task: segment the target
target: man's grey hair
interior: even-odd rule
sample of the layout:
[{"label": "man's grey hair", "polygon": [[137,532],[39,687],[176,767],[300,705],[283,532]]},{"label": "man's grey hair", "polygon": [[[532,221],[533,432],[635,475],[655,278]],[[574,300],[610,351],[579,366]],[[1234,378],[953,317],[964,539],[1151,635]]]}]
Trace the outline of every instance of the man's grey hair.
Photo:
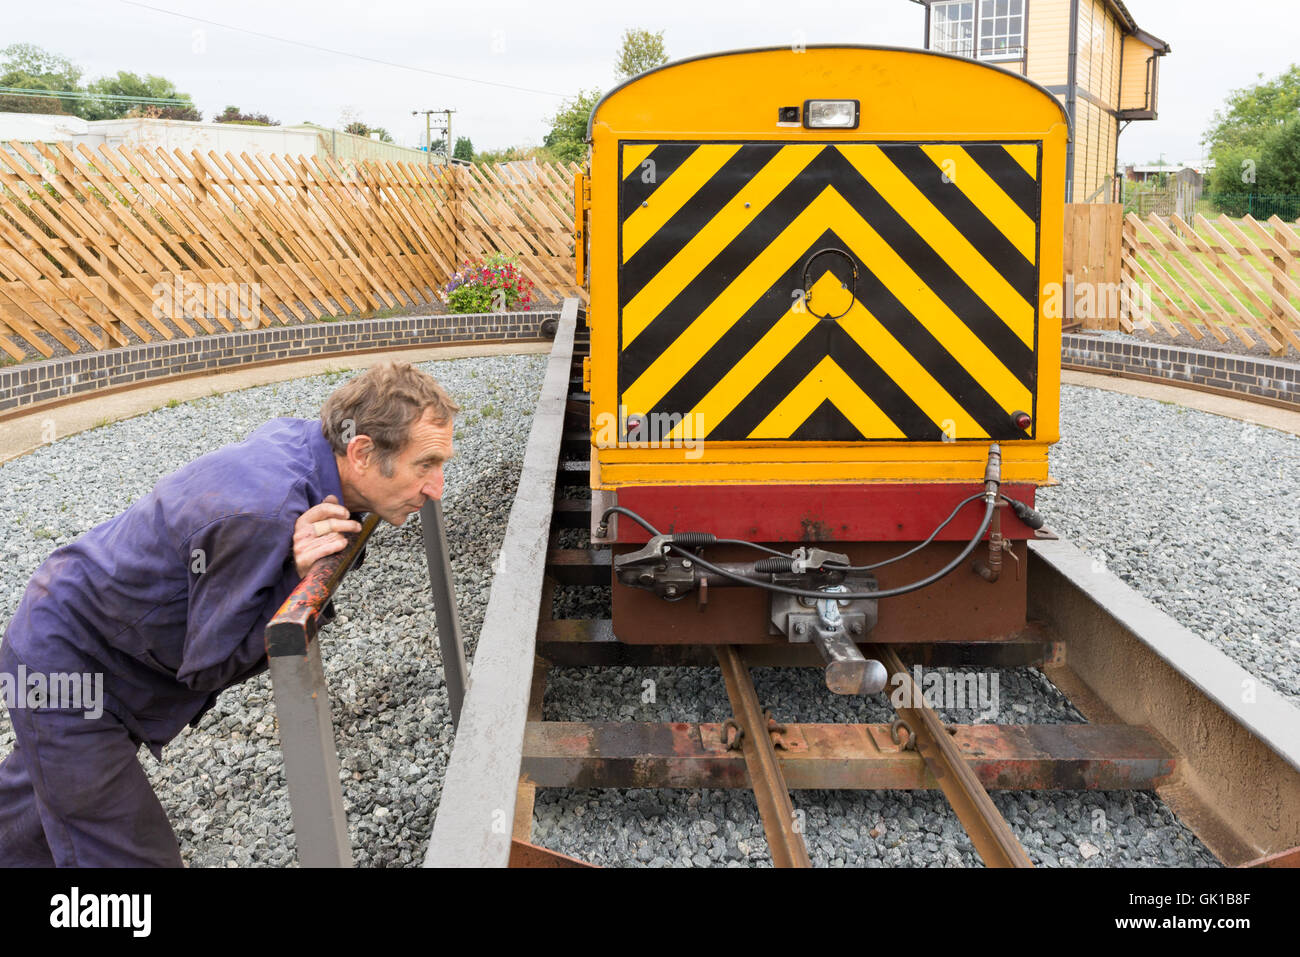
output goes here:
[{"label": "man's grey hair", "polygon": [[367,435],[373,443],[380,471],[386,478],[393,475],[392,459],[408,441],[411,425],[431,409],[434,424],[442,425],[451,421],[459,408],[435,378],[406,362],[384,362],[337,388],[328,398],[321,409],[322,432],[336,455],[346,457],[348,444],[356,436]]}]

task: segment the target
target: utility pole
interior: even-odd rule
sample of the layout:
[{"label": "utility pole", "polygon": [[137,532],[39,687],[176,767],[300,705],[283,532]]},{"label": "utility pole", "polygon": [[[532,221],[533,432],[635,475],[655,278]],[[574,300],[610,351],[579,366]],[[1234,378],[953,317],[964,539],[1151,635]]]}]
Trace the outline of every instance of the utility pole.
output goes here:
[{"label": "utility pole", "polygon": [[427,110],[423,111],[413,110],[411,115],[415,116],[423,113],[426,117],[426,165],[431,165],[431,158],[432,150],[430,120],[431,114],[443,111]]},{"label": "utility pole", "polygon": [[426,162],[431,163],[432,146],[431,137],[431,126],[430,119],[432,114],[443,114],[445,126],[438,128],[446,132],[445,156],[446,164],[450,167],[452,160],[451,114],[458,111],[451,109],[438,109],[436,110],[412,110],[412,115],[418,115],[422,113],[426,116]]}]

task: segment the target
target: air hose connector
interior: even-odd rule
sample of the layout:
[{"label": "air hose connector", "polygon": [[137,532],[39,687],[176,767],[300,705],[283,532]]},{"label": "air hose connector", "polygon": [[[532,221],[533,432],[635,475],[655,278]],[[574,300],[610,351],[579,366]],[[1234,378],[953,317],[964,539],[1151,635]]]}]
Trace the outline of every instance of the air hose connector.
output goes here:
[{"label": "air hose connector", "polygon": [[1001,478],[1001,454],[999,444],[994,443],[989,446],[988,456],[984,478],[985,487],[984,500],[990,505],[995,504],[999,493]]},{"label": "air hose connector", "polygon": [[1004,495],[1002,496],[1012,509],[1020,521],[1031,529],[1041,529],[1045,523],[1044,517],[1034,509],[1024,503]]}]

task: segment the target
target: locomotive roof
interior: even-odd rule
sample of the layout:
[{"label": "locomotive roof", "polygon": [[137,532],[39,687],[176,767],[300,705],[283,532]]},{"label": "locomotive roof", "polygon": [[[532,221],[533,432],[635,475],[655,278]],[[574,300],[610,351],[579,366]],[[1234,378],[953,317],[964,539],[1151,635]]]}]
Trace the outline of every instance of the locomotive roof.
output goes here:
[{"label": "locomotive roof", "polygon": [[[1073,139],[1072,124],[1063,104],[1044,86],[1020,74],[1012,73],[1000,67],[963,56],[917,48],[882,45],[858,44],[807,44],[803,50],[864,50],[908,53],[954,60],[982,68],[996,71],[1000,74],[1017,80],[1031,86],[1056,103],[1067,126],[1071,127],[1069,138]],[[589,117],[585,141],[591,144],[594,119],[602,104],[610,97],[630,85],[650,75],[685,64],[703,60],[745,54],[775,52],[790,49],[789,45],[781,45],[720,51],[676,60],[632,77],[603,94],[593,108]]]}]

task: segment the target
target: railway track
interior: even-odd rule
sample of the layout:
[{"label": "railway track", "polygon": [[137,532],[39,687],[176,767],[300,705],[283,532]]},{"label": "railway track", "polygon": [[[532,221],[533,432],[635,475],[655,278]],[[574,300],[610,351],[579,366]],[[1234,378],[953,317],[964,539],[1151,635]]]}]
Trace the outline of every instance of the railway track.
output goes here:
[{"label": "railway track", "polygon": [[[801,822],[789,795],[800,789],[941,789],[987,865],[1025,866],[1029,860],[987,795],[998,789],[1143,790],[1155,792],[1225,864],[1300,865],[1300,715],[1264,687],[1254,690],[1251,676],[1104,573],[1068,543],[1048,539],[1032,544],[1027,560],[1033,623],[1028,630],[996,642],[863,647],[903,682],[912,682],[908,666],[1040,667],[1091,722],[1072,725],[945,725],[918,693],[896,722],[856,725],[789,722],[767,711],[750,675],[751,667],[818,667],[822,660],[806,645],[732,646],[628,645],[617,641],[609,618],[554,618],[549,600],[555,588],[609,585],[609,554],[582,541],[589,526],[587,405],[580,378],[587,340],[575,304],[569,305],[555,342],[498,576],[427,857],[429,864],[530,865],[582,864],[532,844],[533,801],[538,788],[721,788],[753,790],[774,864],[808,865]],[[546,722],[542,720],[549,669],[612,665],[714,667],[722,673],[732,713],[730,722]],[[327,715],[311,732],[332,748]],[[320,808],[321,818],[346,819],[340,803]],[[454,667],[447,681],[459,699],[462,670]],[[443,660],[454,660],[458,640],[443,644]],[[439,637],[455,628],[439,619]]]},{"label": "railway track", "polygon": [[[555,619],[550,599],[556,587],[609,585],[609,550],[560,546],[566,529],[589,529],[591,500],[582,496],[589,467],[588,414],[580,369],[588,345],[576,302],[567,304],[556,336],[426,858],[426,866],[580,866],[584,863],[538,846],[531,841],[534,800],[538,788],[744,788],[753,792],[775,865],[810,866],[801,816],[792,806],[792,789],[940,789],[987,867],[1029,867],[1031,860],[988,794],[992,790],[1154,790],[1224,864],[1300,864],[1300,727],[1294,707],[1120,583],[1071,545],[1048,534],[1028,547],[1029,627],[997,641],[863,644],[862,651],[885,665],[902,706],[889,724],[797,724],[765,709],[749,668],[823,666],[811,645],[631,645],[618,642],[609,619]],[[733,714],[724,722],[562,722],[542,720],[549,668],[612,665],[719,667]],[[946,725],[914,682],[911,667],[1040,667],[1088,720],[1086,725]]]}]

